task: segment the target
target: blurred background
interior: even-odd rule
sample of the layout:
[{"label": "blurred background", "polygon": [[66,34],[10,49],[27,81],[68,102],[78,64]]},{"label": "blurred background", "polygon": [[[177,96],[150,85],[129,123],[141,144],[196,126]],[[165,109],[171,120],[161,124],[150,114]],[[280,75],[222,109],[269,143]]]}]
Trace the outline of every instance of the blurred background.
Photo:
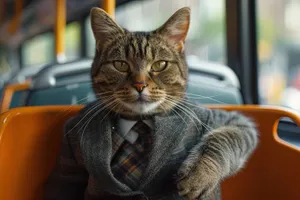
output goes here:
[{"label": "blurred background", "polygon": [[[259,104],[266,104],[287,106],[300,111],[300,0],[255,0],[255,27],[251,27],[255,30],[256,36],[249,41],[256,49],[256,56],[250,55],[257,61],[252,65],[257,71],[257,80],[249,80],[241,85],[257,83],[258,99]],[[127,1],[118,1],[115,15],[117,23],[130,30],[152,30],[158,27],[178,9],[184,6],[190,6],[192,11],[191,25],[186,44],[186,54],[196,60],[210,61],[232,67],[239,77],[239,60],[232,62],[230,49],[234,42],[239,43],[240,39],[237,35],[231,35],[231,30],[243,14],[243,10],[239,10],[235,17],[230,16],[237,11],[231,8],[232,3],[222,0],[131,0]],[[20,70],[37,68],[56,61],[55,48],[55,32],[54,28],[55,18],[55,0],[22,0],[23,8],[18,29],[12,25],[15,15],[15,0],[1,0],[0,15],[0,87],[13,77],[8,74],[17,74]],[[85,57],[94,57],[95,42],[91,31],[89,13],[91,7],[100,5],[101,1],[85,0],[67,0],[67,24],[65,32],[65,57],[67,62]]]}]

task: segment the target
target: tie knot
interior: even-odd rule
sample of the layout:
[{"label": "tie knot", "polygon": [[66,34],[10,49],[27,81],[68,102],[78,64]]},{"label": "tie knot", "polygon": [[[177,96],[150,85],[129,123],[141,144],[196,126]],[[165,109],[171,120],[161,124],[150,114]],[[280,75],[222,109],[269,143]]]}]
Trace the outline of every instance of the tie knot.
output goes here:
[{"label": "tie knot", "polygon": [[151,132],[151,128],[145,123],[142,121],[137,121],[137,123],[132,127],[132,131],[133,130],[138,133],[142,135],[149,134]]}]

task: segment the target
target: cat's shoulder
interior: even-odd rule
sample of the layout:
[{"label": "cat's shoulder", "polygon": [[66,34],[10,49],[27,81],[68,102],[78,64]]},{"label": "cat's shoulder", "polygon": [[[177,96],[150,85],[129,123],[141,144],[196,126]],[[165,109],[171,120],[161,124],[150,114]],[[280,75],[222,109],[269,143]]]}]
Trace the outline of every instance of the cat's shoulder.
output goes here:
[{"label": "cat's shoulder", "polygon": [[200,118],[204,119],[208,118],[213,117],[216,115],[223,115],[234,114],[237,112],[231,111],[231,112],[224,110],[216,108],[210,108],[206,105],[201,104],[197,103],[193,103],[192,105],[191,102],[188,106],[190,110],[191,110]]},{"label": "cat's shoulder", "polygon": [[96,106],[100,104],[99,103],[96,99],[95,101],[93,101],[87,104],[80,110],[78,114],[81,115],[87,114],[88,112],[92,111],[93,108],[98,107]]},{"label": "cat's shoulder", "polygon": [[212,110],[204,105],[203,104],[195,103],[190,103],[185,106],[187,107],[192,111],[198,115],[205,115],[211,112]]}]

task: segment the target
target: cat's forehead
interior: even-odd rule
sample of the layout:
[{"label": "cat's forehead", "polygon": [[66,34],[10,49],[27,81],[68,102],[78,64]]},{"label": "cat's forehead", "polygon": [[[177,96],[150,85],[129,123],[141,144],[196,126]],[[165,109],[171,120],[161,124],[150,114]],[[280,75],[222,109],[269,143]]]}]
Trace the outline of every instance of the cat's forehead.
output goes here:
[{"label": "cat's forehead", "polygon": [[155,42],[151,36],[151,33],[149,32],[135,31],[137,32],[126,32],[128,33],[124,35],[124,40],[119,40],[120,43],[125,46],[126,45],[130,45],[150,43],[150,44]]},{"label": "cat's forehead", "polygon": [[166,44],[166,43],[159,38],[154,36],[148,32],[127,32],[126,36],[115,41],[106,52],[104,59],[115,60],[113,59],[120,60],[125,60],[132,59],[136,61],[144,61],[159,60],[163,59],[172,60],[175,56],[173,51]]}]

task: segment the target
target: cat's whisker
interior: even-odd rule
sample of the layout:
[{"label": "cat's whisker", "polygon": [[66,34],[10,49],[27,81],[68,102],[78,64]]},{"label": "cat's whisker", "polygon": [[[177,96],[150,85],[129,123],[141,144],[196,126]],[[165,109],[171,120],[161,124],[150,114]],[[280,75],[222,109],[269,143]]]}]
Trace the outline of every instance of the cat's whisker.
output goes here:
[{"label": "cat's whisker", "polygon": [[[175,115],[179,116],[184,122],[188,127],[188,125],[186,121],[185,119],[184,121],[184,117],[178,112],[174,109],[172,110],[171,111],[171,112],[175,112]],[[176,127],[175,126],[174,131],[178,131],[176,130],[178,129],[182,126],[179,122]]]},{"label": "cat's whisker", "polygon": [[169,96],[167,97],[177,101],[178,102],[184,102],[189,105],[196,107],[201,107],[201,105],[198,105],[194,104],[187,99],[178,98],[176,97]]},{"label": "cat's whisker", "polygon": [[78,130],[80,130],[84,127],[85,127],[81,134],[80,142],[82,146],[82,148],[84,148],[83,145],[84,144],[83,141],[83,135],[85,132],[85,130],[91,120],[103,110],[101,109],[97,111],[86,121],[88,122],[84,122],[86,123]]},{"label": "cat's whisker", "polygon": [[[86,97],[85,97],[81,99],[76,101],[76,104],[81,104],[79,103],[86,101],[84,100],[91,98],[88,96]],[[100,95],[99,94],[95,94],[96,97],[99,96],[101,95],[102,98],[104,94],[101,93]]]},{"label": "cat's whisker", "polygon": [[[169,95],[168,97],[173,98],[178,98],[176,99],[186,103],[187,104],[194,107],[203,107],[203,105],[196,104],[192,102],[188,101],[190,100],[186,98],[187,99],[184,99],[172,96]],[[223,104],[227,105],[227,103],[225,103]]]},{"label": "cat's whisker", "polygon": [[[212,127],[210,127],[204,123],[202,122],[201,121],[196,115],[193,110],[192,110],[186,105],[181,102],[178,102],[177,106],[182,107],[186,110],[190,111],[187,113],[190,114],[189,112],[190,112],[195,115],[192,116],[201,124],[209,131],[213,130],[212,129]],[[171,99],[172,101],[172,98],[169,97],[169,101]]]},{"label": "cat's whisker", "polygon": [[[207,133],[212,133],[210,132],[214,129],[213,128],[206,124],[200,121],[201,125],[209,132]],[[211,136],[214,137],[214,136],[215,135]]]},{"label": "cat's whisker", "polygon": [[[214,129],[213,128],[203,122],[199,119],[199,121],[198,122],[202,124],[200,125],[203,125],[205,129],[209,132],[210,132]],[[187,106],[183,104],[180,105],[183,105],[190,110],[191,109]],[[194,112],[193,111],[193,113],[194,113]]]},{"label": "cat's whisker", "polygon": [[199,97],[199,99],[204,98],[202,99],[211,98],[218,97],[224,95],[222,94],[218,94],[210,96],[206,96],[197,94],[195,93],[181,92],[174,92],[177,94],[185,94],[187,96]]},{"label": "cat's whisker", "polygon": [[118,107],[117,106],[115,115],[118,115],[116,114],[120,113],[121,109],[124,107],[123,104],[118,101],[117,103]]},{"label": "cat's whisker", "polygon": [[[208,131],[209,134],[213,129],[213,128],[204,123],[200,121],[198,122],[202,124],[201,125]],[[199,106],[192,104],[189,102],[188,101],[186,102],[182,101],[184,102],[180,102],[180,104],[184,103],[188,103],[193,106],[196,107],[201,107],[199,104]],[[186,107],[190,109],[190,108],[185,105]],[[174,98],[173,96],[172,98]],[[183,98],[182,100],[184,100]]]},{"label": "cat's whisker", "polygon": [[174,109],[172,111],[176,113],[184,122],[187,126],[188,126],[188,125],[185,119],[183,118],[181,114]]},{"label": "cat's whisker", "polygon": [[[113,101],[105,105],[104,106],[104,107],[94,113],[83,125],[79,130],[81,130],[83,127],[82,135],[84,134],[86,129],[91,121],[101,112],[104,110],[105,110],[110,106],[116,102],[116,100],[113,100]],[[105,117],[108,115],[105,115],[99,123],[101,123]],[[82,142],[82,138],[83,138],[81,135],[81,144]],[[108,113],[111,112],[111,109],[110,109]]]},{"label": "cat's whisker", "polygon": [[[87,111],[87,112],[75,126],[74,124],[74,127],[69,130],[67,134],[73,130],[84,120],[85,120],[86,117],[96,109],[103,105],[105,105],[106,101],[109,101],[113,98],[109,98],[105,101],[101,102],[100,101],[98,102],[89,109],[89,111]],[[99,110],[102,111],[102,109]]]},{"label": "cat's whisker", "polygon": [[96,96],[98,96],[110,94],[112,95],[114,93],[110,91],[107,92],[95,93]]},{"label": "cat's whisker", "polygon": [[195,114],[188,110],[183,106],[178,103],[172,102],[172,100],[169,100],[174,106],[175,107],[183,112],[192,120],[195,125],[196,125],[195,120],[198,121],[199,121],[199,120]]},{"label": "cat's whisker", "polygon": [[[168,104],[167,102],[164,104],[160,104],[160,106],[164,111],[166,114],[167,114],[169,110],[172,110],[173,106]],[[166,107],[168,108],[163,108]]]},{"label": "cat's whisker", "polygon": [[166,99],[170,104],[174,104],[172,105],[177,108],[183,112],[186,116],[190,118],[190,119],[195,125],[196,129],[197,127],[198,132],[199,130],[195,121],[194,120],[194,119],[200,123],[201,124],[200,120],[198,118],[195,114],[193,111],[193,113],[190,111],[189,111],[178,103],[171,99]]},{"label": "cat's whisker", "polygon": [[185,96],[194,98],[197,99],[194,97],[199,97],[199,99],[210,99],[221,102],[222,103],[227,104],[224,102],[222,102],[218,100],[212,98],[224,95],[222,94],[218,94],[210,96],[206,96],[198,94],[185,92],[175,92],[173,93],[180,94],[185,94]]},{"label": "cat's whisker", "polygon": [[[195,87],[200,88],[199,83],[194,83],[190,81],[189,83],[188,81],[188,85],[193,85]],[[218,88],[224,89],[226,87],[219,85],[213,85]],[[229,93],[229,92],[225,90],[221,90],[218,92],[225,93]]]},{"label": "cat's whisker", "polygon": [[89,109],[85,115],[80,119],[80,121],[75,124],[66,134],[68,134],[74,130],[84,119],[85,121],[85,119],[89,114],[102,105],[101,103],[98,103],[94,105],[90,108]]},{"label": "cat's whisker", "polygon": [[165,104],[163,107],[161,103],[159,107],[164,111],[162,112],[167,113],[167,110],[164,108]]},{"label": "cat's whisker", "polygon": [[[205,99],[211,99],[211,100],[220,104],[228,104],[228,103],[215,99],[214,98],[214,97],[219,96],[221,96],[221,94],[212,96],[205,96],[197,94],[187,93],[186,94],[187,98],[192,99],[198,100]],[[179,94],[183,94],[185,93],[175,92]],[[198,98],[195,97],[200,97]]]},{"label": "cat's whisker", "polygon": [[[205,99],[209,99],[219,104],[225,105],[229,104],[228,103],[218,100],[217,100],[213,98],[207,97],[209,98],[203,98]],[[192,98],[190,97],[188,98],[194,100],[192,99],[197,100],[199,99],[195,98]]]},{"label": "cat's whisker", "polygon": [[[113,104],[114,104],[115,100],[114,100],[110,102],[109,101],[112,99],[108,99],[107,102],[102,103],[105,105],[101,108],[101,109],[96,112],[102,112],[102,111],[107,109],[108,108]],[[107,103],[108,101],[110,103]],[[87,123],[89,123],[88,121]]]},{"label": "cat's whisker", "polygon": [[111,109],[110,107],[109,111],[102,119],[99,123],[101,123],[109,114],[109,113],[113,112],[111,111],[114,110],[117,105],[118,107],[118,100],[115,99],[115,100],[110,103],[114,105],[110,105]]},{"label": "cat's whisker", "polygon": [[[60,117],[62,117],[66,116],[71,110],[74,105],[70,105],[68,106],[67,107],[67,108],[61,111],[60,112],[60,113],[64,113],[65,114]],[[76,102],[76,104],[79,104],[85,100],[89,98],[90,97],[85,97],[81,99]]]}]

